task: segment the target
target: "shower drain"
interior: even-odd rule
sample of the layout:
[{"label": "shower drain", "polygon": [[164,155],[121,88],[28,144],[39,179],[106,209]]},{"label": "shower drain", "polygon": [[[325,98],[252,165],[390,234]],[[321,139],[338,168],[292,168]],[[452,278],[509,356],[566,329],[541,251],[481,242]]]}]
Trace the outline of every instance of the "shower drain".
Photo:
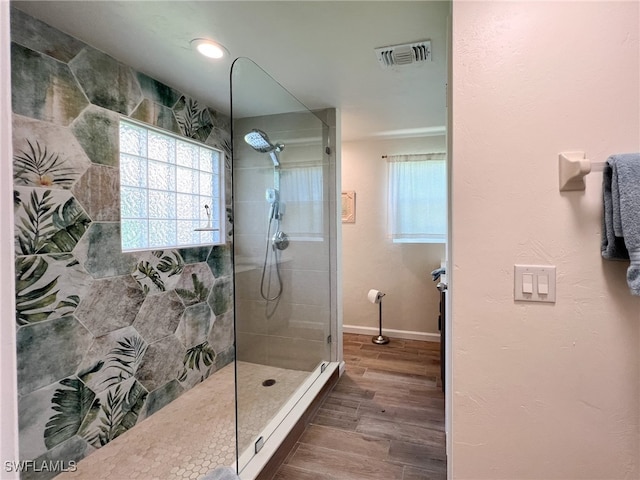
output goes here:
[{"label": "shower drain", "polygon": [[267,379],[262,382],[262,384],[264,387],[268,387],[273,386],[276,382],[276,380],[274,379]]}]

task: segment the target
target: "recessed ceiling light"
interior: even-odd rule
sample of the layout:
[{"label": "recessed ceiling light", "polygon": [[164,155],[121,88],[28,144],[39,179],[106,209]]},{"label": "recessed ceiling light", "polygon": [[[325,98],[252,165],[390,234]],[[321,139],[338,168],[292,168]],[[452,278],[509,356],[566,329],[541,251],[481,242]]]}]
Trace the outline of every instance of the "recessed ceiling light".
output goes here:
[{"label": "recessed ceiling light", "polygon": [[226,48],[220,44],[212,40],[200,38],[191,41],[191,46],[197,50],[201,54],[209,58],[218,59],[223,57],[229,53]]}]

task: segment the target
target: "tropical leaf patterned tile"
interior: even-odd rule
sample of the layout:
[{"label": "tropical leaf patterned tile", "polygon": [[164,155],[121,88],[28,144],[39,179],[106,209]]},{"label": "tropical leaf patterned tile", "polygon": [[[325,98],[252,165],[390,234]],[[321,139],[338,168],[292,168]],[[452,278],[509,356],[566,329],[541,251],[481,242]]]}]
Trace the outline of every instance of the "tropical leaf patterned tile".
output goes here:
[{"label": "tropical leaf patterned tile", "polygon": [[91,221],[74,197],[68,191],[58,191],[16,186],[15,191],[20,202],[15,212],[16,232],[16,252],[20,255],[27,255],[53,253],[66,253],[72,251],[87,229]]},{"label": "tropical leaf patterned tile", "polygon": [[[227,208],[231,200],[231,155],[230,118],[82,43],[13,8],[11,12],[14,197],[16,258],[16,307],[21,459],[78,460],[127,431],[143,416],[150,415],[233,359],[233,320],[231,296],[231,260],[228,247],[122,253],[120,244],[119,163],[119,115],[124,114],[214,146],[225,151]],[[232,220],[229,208],[226,233],[231,241]],[[38,477],[27,473],[22,479]]]},{"label": "tropical leaf patterned tile", "polygon": [[196,263],[198,264],[186,265],[175,287],[175,291],[180,297],[185,305],[188,306],[207,301],[210,292],[215,280],[210,269],[206,263]]},{"label": "tropical leaf patterned tile", "polygon": [[209,345],[208,340],[187,349],[183,359],[183,368],[177,380],[189,389],[208,378],[211,374],[215,372],[215,362],[216,354],[212,347]]},{"label": "tropical leaf patterned tile", "polygon": [[69,189],[86,170],[90,166],[90,161],[68,128],[54,125],[14,114],[12,132],[13,138],[14,184],[55,189]]},{"label": "tropical leaf patterned tile", "polygon": [[208,108],[193,98],[183,95],[173,108],[179,125],[184,136],[195,139],[204,143],[207,139],[213,128],[210,115]]},{"label": "tropical leaf patterned tile", "polygon": [[95,399],[80,429],[79,433],[88,443],[97,448],[107,444],[131,428],[137,423],[139,415],[148,394],[147,390],[133,378],[116,384],[99,394]]},{"label": "tropical leaf patterned tile", "polygon": [[27,459],[32,459],[41,455],[46,452],[48,448],[45,444],[44,437],[44,433],[47,424],[52,416],[56,414],[51,401],[57,389],[61,387],[60,382],[55,382],[26,395],[18,397],[18,414],[19,444],[20,458]]},{"label": "tropical leaf patterned tile", "polygon": [[73,313],[91,285],[93,280],[71,254],[60,254],[58,255],[46,255],[17,257],[15,265],[16,277],[16,320],[18,325],[22,325],[67,315]]},{"label": "tropical leaf patterned tile", "polygon": [[172,290],[178,282],[185,267],[185,263],[180,253],[176,250],[157,250],[159,251],[145,252],[139,254],[136,266],[132,275],[145,294],[154,294]]},{"label": "tropical leaf patterned tile", "polygon": [[77,378],[73,377],[61,380],[59,388],[55,392],[51,400],[55,414],[52,415],[46,426],[44,433],[44,442],[48,449],[50,449],[76,435],[89,411],[95,398],[96,394]]},{"label": "tropical leaf patterned tile", "polygon": [[135,375],[147,350],[148,345],[133,327],[125,327],[99,337],[95,339],[77,370],[77,376],[94,391],[99,393],[108,388]]}]

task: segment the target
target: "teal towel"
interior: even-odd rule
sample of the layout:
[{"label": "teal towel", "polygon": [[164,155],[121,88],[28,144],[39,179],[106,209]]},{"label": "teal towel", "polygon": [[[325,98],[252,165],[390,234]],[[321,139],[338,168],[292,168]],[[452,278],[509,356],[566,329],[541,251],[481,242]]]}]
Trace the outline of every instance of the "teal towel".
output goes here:
[{"label": "teal towel", "polygon": [[603,175],[603,224],[601,248],[602,256],[607,259],[630,259],[630,265],[627,272],[627,281],[632,294],[640,296],[640,153],[611,155],[606,163]]}]

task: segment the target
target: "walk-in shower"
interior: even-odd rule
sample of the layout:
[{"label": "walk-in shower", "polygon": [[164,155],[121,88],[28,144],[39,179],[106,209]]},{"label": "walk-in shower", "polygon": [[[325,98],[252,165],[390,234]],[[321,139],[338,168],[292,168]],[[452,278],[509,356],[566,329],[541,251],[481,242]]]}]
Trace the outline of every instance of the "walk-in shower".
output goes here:
[{"label": "walk-in shower", "polygon": [[314,113],[307,109],[252,61],[241,58],[233,63],[231,78],[232,91],[234,271],[234,304],[236,344],[237,431],[238,469],[251,479],[250,469],[276,445],[292,416],[290,412],[298,410],[337,367],[333,331],[336,319],[336,177],[335,159],[331,154],[331,130],[321,115],[329,116],[329,112]]}]

